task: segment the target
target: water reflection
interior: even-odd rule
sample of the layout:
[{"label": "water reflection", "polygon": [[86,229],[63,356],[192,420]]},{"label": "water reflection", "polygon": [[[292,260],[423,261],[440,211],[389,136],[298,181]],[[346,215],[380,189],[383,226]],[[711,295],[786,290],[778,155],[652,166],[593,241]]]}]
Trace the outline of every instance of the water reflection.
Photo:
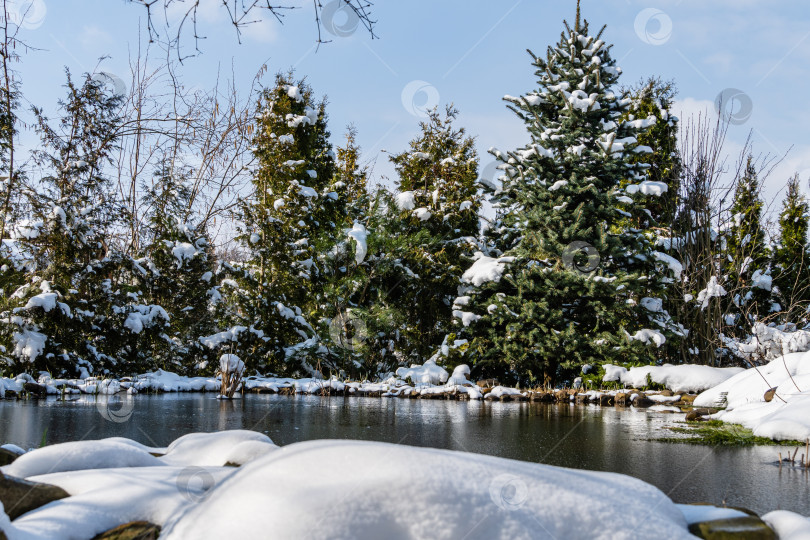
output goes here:
[{"label": "water reflection", "polygon": [[279,445],[314,439],[362,439],[475,452],[540,463],[629,474],[654,484],[679,502],[708,502],[749,507],[759,513],[782,508],[807,514],[810,510],[808,473],[774,466],[779,447],[719,448],[655,442],[650,440],[668,435],[665,428],[672,416],[643,410],[548,404],[298,396],[253,395],[231,401],[219,401],[209,394],[169,394],[152,396],[142,395],[105,401],[103,397],[83,396],[71,401],[0,401],[0,442],[10,442],[26,447],[38,446],[43,437],[49,444],[73,440],[123,436],[154,446],[164,446],[188,432],[248,429],[265,432]]}]

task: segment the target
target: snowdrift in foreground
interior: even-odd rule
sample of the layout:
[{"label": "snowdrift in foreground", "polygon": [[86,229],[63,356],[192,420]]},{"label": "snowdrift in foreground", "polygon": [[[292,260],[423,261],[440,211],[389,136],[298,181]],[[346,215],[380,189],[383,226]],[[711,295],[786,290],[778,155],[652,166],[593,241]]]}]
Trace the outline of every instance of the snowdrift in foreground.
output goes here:
[{"label": "snowdrift in foreground", "polygon": [[744,368],[717,368],[701,365],[675,365],[667,364],[660,366],[646,366],[626,368],[609,364],[604,364],[605,374],[602,381],[615,381],[620,382],[630,387],[640,388],[648,385],[648,375],[652,382],[663,385],[676,393],[696,393],[713,387],[733,376],[744,371]]},{"label": "snowdrift in foreground", "polygon": [[[700,407],[727,405],[726,409],[713,416],[722,421],[741,424],[751,429],[755,435],[780,440],[804,440],[810,437],[810,352],[788,354],[773,360],[766,365],[745,370],[720,384],[700,394],[695,400],[694,405]],[[771,401],[767,403],[765,395],[771,389],[775,389]]]},{"label": "snowdrift in foreground", "polygon": [[[742,516],[738,510],[708,506],[675,505],[662,491],[638,479],[620,474],[577,470],[467,453],[374,442],[319,440],[276,447],[268,437],[256,432],[237,430],[212,433],[195,433],[183,436],[165,448],[152,448],[122,437],[82,443],[83,454],[71,442],[30,451],[0,472],[29,474],[27,480],[59,486],[70,496],[34,509],[11,521],[0,504],[0,531],[10,540],[42,540],[56,538],[90,538],[131,521],[145,521],[161,526],[161,539],[210,538],[350,538],[354,539],[469,538],[507,539],[550,538],[624,539],[647,538],[687,539],[689,523]],[[772,512],[763,517],[784,538],[803,538],[810,527],[808,519],[789,512]],[[153,459],[149,462],[110,461],[109,451],[114,445]],[[59,464],[64,455],[72,456],[69,470]],[[223,466],[241,455],[242,467]]]},{"label": "snowdrift in foreground", "polygon": [[[162,537],[169,539],[194,538],[258,538],[270,532],[278,538],[462,538],[472,533],[475,538],[536,538],[542,532],[550,538],[632,538],[643,537],[690,538],[683,515],[668,497],[651,485],[623,475],[572,470],[465,453],[369,442],[311,441],[290,445],[245,466],[214,489],[206,499],[169,523]],[[317,475],[313,473],[313,463],[319,464]],[[347,477],[346,471],[357,471],[356,475]]]}]

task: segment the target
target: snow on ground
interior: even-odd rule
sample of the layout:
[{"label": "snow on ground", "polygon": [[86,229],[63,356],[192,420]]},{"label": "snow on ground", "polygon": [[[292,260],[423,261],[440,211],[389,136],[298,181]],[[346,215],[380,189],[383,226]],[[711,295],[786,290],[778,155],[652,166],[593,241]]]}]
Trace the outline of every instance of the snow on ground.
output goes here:
[{"label": "snow on ground", "polygon": [[[237,469],[226,464],[242,465],[278,449],[270,439],[261,433],[241,430],[212,433],[196,433],[182,436],[165,449],[147,447],[132,440],[121,438],[63,443],[30,451],[0,470],[7,475],[59,486],[72,496],[31,511],[8,524],[3,521],[5,514],[0,514],[0,527],[11,540],[25,540],[63,538],[89,538],[124,523],[143,520],[162,525],[189,505],[198,503],[207,491],[220,483]],[[149,451],[166,454],[160,457],[152,456]]]},{"label": "snow on ground", "polygon": [[[469,535],[479,538],[536,538],[540,534],[560,538],[690,538],[685,518],[672,501],[656,488],[637,479],[617,474],[574,470],[472,454],[381,443],[326,440],[292,444],[243,467],[219,484],[201,504],[187,506],[185,513],[172,519],[161,536],[169,539],[192,538],[257,538],[271,533],[279,538],[462,538]],[[317,474],[313,474],[313,464],[318,464]]]},{"label": "snow on ground", "polygon": [[665,364],[661,366],[645,366],[626,368],[609,364],[604,364],[605,373],[603,381],[618,381],[630,387],[640,388],[648,385],[648,375],[652,382],[662,385],[676,393],[699,392],[713,387],[733,376],[744,371],[744,368],[717,368],[701,365],[675,365]]},{"label": "snow on ground", "polygon": [[[714,415],[715,418],[728,422],[741,424],[751,429],[755,435],[781,440],[804,440],[810,437],[810,352],[788,354],[773,360],[766,365],[745,370],[720,384],[700,394],[695,400],[694,405],[700,407],[726,405],[726,409]],[[766,402],[765,395],[771,389],[776,389],[770,402]]]}]

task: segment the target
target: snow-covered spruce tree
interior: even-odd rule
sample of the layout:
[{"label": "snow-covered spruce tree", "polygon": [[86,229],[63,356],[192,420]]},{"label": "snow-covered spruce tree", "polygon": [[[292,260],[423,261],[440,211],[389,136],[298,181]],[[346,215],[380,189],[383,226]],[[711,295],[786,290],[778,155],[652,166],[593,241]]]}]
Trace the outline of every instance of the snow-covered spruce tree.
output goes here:
[{"label": "snow-covered spruce tree", "polygon": [[[66,100],[60,102],[62,115],[56,128],[51,126],[40,110],[35,110],[41,146],[35,153],[37,164],[48,173],[27,187],[24,194],[30,215],[15,226],[21,251],[30,254],[33,263],[26,275],[26,283],[11,295],[16,304],[2,317],[9,325],[13,355],[36,370],[49,370],[55,375],[73,375],[135,369],[139,352],[136,341],[145,338],[158,339],[166,320],[164,311],[139,305],[140,294],[133,282],[134,262],[116,250],[114,235],[123,213],[115,201],[110,178],[103,173],[116,147],[120,125],[118,113],[121,97],[106,95],[101,84],[87,76],[82,85],[75,85],[68,73]],[[134,337],[124,329],[128,323],[136,324],[142,334]]]},{"label": "snow-covered spruce tree", "polygon": [[810,256],[807,249],[808,221],[808,204],[800,189],[799,178],[796,174],[788,183],[788,189],[779,218],[779,240],[773,256],[775,278],[774,282],[778,290],[777,295],[782,311],[782,322],[805,326],[808,322],[807,310],[810,306]]},{"label": "snow-covered spruce tree", "polygon": [[[310,356],[318,341],[300,306],[311,300],[312,292],[320,286],[320,271],[316,262],[317,249],[315,245],[324,232],[338,229],[339,213],[334,203],[339,199],[331,185],[335,178],[334,154],[329,144],[324,100],[316,104],[311,88],[302,80],[295,82],[291,74],[278,74],[274,87],[264,90],[257,106],[254,145],[258,166],[253,178],[254,193],[241,202],[239,217],[243,227],[239,238],[250,254],[249,263],[230,266],[234,277],[221,290],[227,294],[231,312],[228,346],[236,349],[249,368],[268,369],[286,373],[315,372]],[[207,341],[212,347],[222,343],[222,335],[217,339]]]},{"label": "snow-covered spruce tree", "polygon": [[390,221],[387,225],[387,233],[398,239],[391,255],[398,260],[406,272],[388,294],[387,303],[399,306],[404,325],[399,329],[409,347],[408,354],[415,360],[429,357],[447,334],[452,332],[452,300],[457,296],[461,276],[475,250],[479,226],[480,197],[477,192],[478,161],[474,147],[474,139],[467,136],[464,129],[453,127],[459,112],[449,105],[442,116],[436,108],[430,112],[427,120],[420,124],[420,134],[411,141],[409,150],[391,157],[398,174],[395,197],[396,207],[389,208]]},{"label": "snow-covered spruce tree", "polygon": [[771,311],[772,302],[771,295],[772,282],[769,265],[770,256],[762,223],[762,203],[757,172],[753,158],[749,155],[742,175],[737,179],[732,206],[729,226],[722,232],[725,247],[721,262],[722,278],[721,283],[728,293],[724,300],[724,336],[738,340],[744,339],[751,334],[752,326]]},{"label": "snow-covered spruce tree", "polygon": [[170,162],[164,161],[156,172],[152,184],[145,187],[144,203],[148,208],[145,226],[143,257],[137,261],[144,271],[138,278],[149,304],[161,306],[169,315],[169,325],[165,332],[169,338],[156,343],[152,354],[156,367],[190,374],[215,369],[216,360],[211,351],[200,343],[199,337],[209,335],[216,331],[216,323],[213,317],[212,300],[220,294],[211,287],[215,284],[215,261],[204,226],[194,222],[194,216],[190,207],[191,192],[188,183],[191,171],[183,167],[173,167]]},{"label": "snow-covered spruce tree", "polygon": [[673,324],[659,297],[668,268],[657,268],[653,250],[645,231],[626,227],[627,218],[644,213],[645,198],[665,193],[667,185],[647,179],[647,166],[632,158],[652,151],[637,140],[657,122],[655,116],[636,118],[627,116],[632,102],[613,93],[621,73],[600,35],[588,36],[588,23],[567,26],[557,46],[549,47],[546,59],[533,56],[539,88],[521,97],[505,97],[511,109],[526,123],[532,142],[509,154],[493,150],[506,174],[500,191],[492,198],[498,214],[487,232],[490,253],[481,253],[463,277],[469,289],[456,300],[456,315],[472,339],[468,352],[479,375],[495,375],[508,380],[550,385],[577,372],[584,364],[655,360],[656,348],[664,342]]}]

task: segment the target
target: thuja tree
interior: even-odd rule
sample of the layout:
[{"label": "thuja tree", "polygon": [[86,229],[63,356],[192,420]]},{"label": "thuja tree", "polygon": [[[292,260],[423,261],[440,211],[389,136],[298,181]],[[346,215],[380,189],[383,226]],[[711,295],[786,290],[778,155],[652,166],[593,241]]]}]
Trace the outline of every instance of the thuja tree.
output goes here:
[{"label": "thuja tree", "polygon": [[656,117],[628,118],[632,100],[615,95],[620,73],[601,34],[589,35],[587,23],[568,26],[557,44],[549,48],[545,58],[532,56],[539,88],[521,97],[506,97],[510,107],[525,123],[532,141],[522,148],[506,153],[494,151],[505,173],[500,191],[492,198],[498,215],[488,231],[489,253],[482,253],[463,277],[470,289],[455,301],[460,326],[468,325],[467,335],[472,339],[468,352],[480,374],[492,374],[526,383],[552,384],[579,371],[585,363],[653,360],[656,348],[664,342],[671,322],[657,295],[664,286],[659,279],[667,270],[657,270],[650,242],[643,229],[627,227],[627,219],[644,212],[646,198],[661,194],[666,187],[647,178],[647,166],[634,157],[652,151],[637,139],[656,123]]},{"label": "thuja tree", "polygon": [[329,196],[334,199],[333,206],[335,227],[326,228],[319,237],[317,260],[321,272],[320,287],[313,292],[310,308],[312,320],[316,320],[323,348],[320,352],[325,370],[342,376],[357,377],[377,371],[375,355],[371,354],[375,340],[369,338],[369,329],[375,322],[370,314],[369,296],[369,280],[375,269],[368,247],[374,199],[368,188],[368,169],[360,163],[360,149],[356,142],[356,130],[349,128],[344,144],[338,146],[334,181]]},{"label": "thuja tree", "polygon": [[409,346],[409,353],[416,358],[429,356],[451,330],[452,302],[457,295],[461,276],[473,253],[479,228],[480,199],[476,184],[478,163],[473,139],[467,136],[465,130],[454,126],[459,111],[448,106],[442,115],[435,109],[429,113],[428,119],[420,124],[420,134],[410,142],[409,150],[390,157],[398,173],[394,207],[390,208],[387,234],[399,239],[392,253],[406,271],[399,277],[399,283],[390,291],[388,302],[398,305],[403,317],[404,325],[400,330]]},{"label": "thuja tree", "polygon": [[762,223],[762,203],[757,171],[753,158],[749,155],[743,172],[737,180],[734,193],[729,225],[723,232],[725,246],[722,261],[722,284],[727,291],[724,310],[725,314],[724,334],[729,337],[740,339],[750,334],[752,326],[771,311],[771,295],[772,281],[769,268],[770,256]]},{"label": "thuja tree", "polygon": [[19,251],[31,262],[26,273],[26,284],[12,294],[17,306],[10,306],[15,316],[3,318],[11,324],[11,349],[16,359],[33,364],[32,368],[70,375],[136,369],[142,356],[138,341],[142,339],[159,339],[168,318],[162,309],[142,305],[141,292],[133,283],[134,262],[116,249],[114,237],[123,215],[112,192],[111,179],[103,172],[116,148],[121,122],[118,113],[121,97],[106,94],[101,84],[88,77],[80,84],[75,84],[68,73],[66,100],[60,102],[61,117],[55,127],[36,109],[37,129],[42,142],[34,157],[38,164],[47,174],[33,182],[25,191],[28,218],[15,223]]},{"label": "thuja tree", "polygon": [[143,237],[145,241],[142,258],[137,261],[140,272],[136,275],[149,304],[161,306],[169,316],[166,338],[154,344],[153,356],[157,367],[187,373],[194,373],[214,366],[212,352],[200,343],[199,337],[209,335],[215,331],[213,304],[220,295],[216,289],[216,266],[213,254],[204,226],[195,222],[190,206],[191,190],[187,182],[192,170],[166,161],[162,162],[150,185],[145,186],[144,205],[148,207]]},{"label": "thuja tree", "polygon": [[310,357],[319,342],[314,330],[307,321],[302,307],[321,284],[321,272],[317,264],[317,244],[321,236],[338,228],[339,214],[334,204],[338,198],[332,187],[335,175],[334,155],[329,144],[324,101],[316,102],[311,89],[304,81],[295,81],[290,73],[276,76],[275,85],[262,93],[257,106],[254,141],[257,168],[253,180],[254,194],[241,202],[239,218],[243,225],[239,239],[249,254],[249,263],[230,267],[234,278],[223,289],[230,305],[231,339],[207,341],[212,346],[225,344],[238,350],[251,367],[293,373],[300,371],[315,372]]},{"label": "thuja tree", "polygon": [[774,253],[775,281],[778,288],[778,297],[782,312],[782,322],[798,324],[806,323],[808,319],[807,311],[810,306],[810,263],[807,250],[808,220],[808,204],[800,189],[798,174],[789,180],[787,192],[779,218],[779,241]]}]

